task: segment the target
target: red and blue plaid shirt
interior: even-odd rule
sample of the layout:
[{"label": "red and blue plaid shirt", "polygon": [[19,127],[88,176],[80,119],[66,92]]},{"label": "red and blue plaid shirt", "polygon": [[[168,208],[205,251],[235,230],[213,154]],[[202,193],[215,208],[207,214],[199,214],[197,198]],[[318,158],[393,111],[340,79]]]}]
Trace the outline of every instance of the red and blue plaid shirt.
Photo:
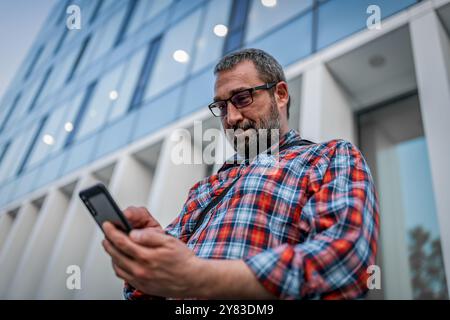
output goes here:
[{"label": "red and blue plaid shirt", "polygon": [[[359,150],[351,143],[341,140],[302,146],[294,146],[282,151],[278,155],[262,154],[249,163],[243,162],[234,166],[225,164],[219,172],[196,183],[191,189],[180,215],[166,228],[166,232],[182,240],[199,257],[209,259],[243,259],[264,287],[281,299],[342,299],[363,298],[367,290],[367,267],[375,262],[379,224],[377,196],[368,165]],[[198,229],[193,230],[204,208],[236,179],[235,183],[219,203],[209,211]],[[126,284],[124,291],[126,299],[146,298],[143,294]],[[291,129],[280,141],[280,146],[300,139],[299,133]]]}]

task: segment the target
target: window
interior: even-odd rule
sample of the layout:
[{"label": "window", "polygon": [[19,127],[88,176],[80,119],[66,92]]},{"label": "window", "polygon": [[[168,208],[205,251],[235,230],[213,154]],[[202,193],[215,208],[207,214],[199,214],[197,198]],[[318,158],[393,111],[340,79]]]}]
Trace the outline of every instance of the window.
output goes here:
[{"label": "window", "polygon": [[77,68],[77,72],[84,71],[87,66],[102,56],[109,51],[113,46],[121,25],[121,22],[125,16],[126,12],[124,9],[120,11],[107,20],[105,20],[105,26],[98,30],[91,37],[90,43],[92,43],[85,51],[81,60],[79,67]]},{"label": "window", "polygon": [[128,4],[127,11],[126,9],[126,14],[122,20],[117,36],[114,43],[114,47],[115,47],[120,44],[124,37],[125,33],[130,21],[131,20],[135,10],[137,1],[129,1]]},{"label": "window", "polygon": [[234,0],[233,2],[231,15],[230,16],[229,26],[229,30],[224,47],[223,53],[227,53],[235,50],[240,48],[242,45],[245,30],[246,22],[249,6],[249,0]]},{"label": "window", "polygon": [[64,143],[64,147],[66,147],[72,144],[76,134],[78,131],[81,123],[85,115],[88,106],[92,98],[94,92],[97,85],[97,81],[93,81],[87,88],[85,92],[81,101],[82,101],[78,111],[77,110],[76,115],[73,122],[73,130],[70,131],[65,142]]},{"label": "window", "polygon": [[28,111],[29,111],[33,110],[36,105],[37,105],[42,93],[46,88],[46,85],[50,75],[52,71],[52,67],[50,67],[45,74],[40,84],[32,101],[30,107],[29,105]]},{"label": "window", "polygon": [[137,3],[134,15],[127,31],[128,35],[135,32],[142,27],[143,24],[150,21],[158,15],[164,10],[166,9],[172,4],[173,0],[141,0]]},{"label": "window", "polygon": [[22,132],[10,141],[10,146],[8,149],[6,154],[4,155],[2,163],[0,165],[0,181],[3,182],[9,179],[15,175],[20,164],[27,150],[27,149],[34,137],[39,124],[35,124],[35,125]]},{"label": "window", "polygon": [[41,45],[34,54],[32,60],[31,58],[30,63],[27,70],[25,74],[25,80],[28,79],[28,78],[32,72],[44,49],[44,45]]},{"label": "window", "polygon": [[[318,10],[318,31],[317,48],[321,49],[333,43],[362,29],[366,26],[366,21],[368,17],[366,11],[369,5],[373,4],[372,0],[331,0],[319,6]],[[404,8],[417,2],[417,0],[398,0],[394,1],[388,0],[380,0],[375,3],[382,8],[381,12],[383,19]]]},{"label": "window", "polygon": [[147,87],[145,98],[152,98],[173,85],[182,80],[186,77],[189,63],[192,58],[193,50],[193,45],[198,28],[201,16],[201,9],[196,11],[171,28],[165,35],[162,43],[151,79]]},{"label": "window", "polygon": [[312,12],[305,13],[307,14],[302,15],[281,28],[277,29],[266,37],[264,37],[248,45],[249,47],[253,47],[261,49],[271,53],[274,57],[275,56],[282,66],[286,66],[291,63],[311,54],[312,52]]},{"label": "window", "polygon": [[446,283],[446,278],[441,249],[439,228],[430,170],[426,140],[424,136],[418,96],[412,95],[373,109],[360,115],[359,119],[361,148],[369,164],[377,186],[380,204],[380,250],[383,287],[385,299],[448,299]]},{"label": "window", "polygon": [[0,153],[0,168],[1,166],[1,165],[6,154],[10,145],[10,141],[8,141],[8,142],[4,144],[0,150],[1,150]]},{"label": "window", "polygon": [[41,119],[39,126],[36,133],[34,134],[32,139],[27,148],[22,160],[20,162],[20,166],[19,166],[17,171],[17,175],[20,175],[24,170],[26,163],[27,163],[30,156],[37,144],[38,139],[41,137],[42,132],[45,127],[48,120],[48,114]]},{"label": "window", "polygon": [[126,67],[126,71],[124,75],[121,79],[118,85],[117,94],[117,99],[112,103],[109,117],[108,121],[113,121],[118,118],[122,116],[129,109],[134,90],[136,90],[141,70],[141,76],[144,69],[143,65],[144,59],[146,56],[147,47],[141,49],[136,53],[134,55],[129,62]]},{"label": "window", "polygon": [[131,101],[130,108],[131,109],[137,108],[141,103],[143,99],[144,92],[152,71],[156,58],[157,53],[158,53],[161,41],[161,37],[154,39],[150,44],[145,58],[145,62],[141,69],[139,76],[139,79],[135,87],[133,97]]},{"label": "window", "polygon": [[8,110],[9,111],[5,112],[5,115],[2,122],[0,126],[0,133],[5,128],[10,119],[12,115],[16,110],[16,108],[21,96],[21,93],[18,93],[15,98],[12,104]]},{"label": "window", "polygon": [[60,88],[64,83],[64,81],[73,65],[77,55],[77,51],[72,51],[63,59],[61,59],[54,64],[54,70],[50,76],[48,83],[48,87],[50,88],[49,92],[53,92]]},{"label": "window", "polygon": [[88,108],[80,126],[77,131],[76,136],[76,141],[95,131],[104,125],[111,105],[118,96],[118,87],[120,80],[123,76],[123,72],[125,68],[125,64],[121,64],[103,77],[99,82],[93,95]]},{"label": "window", "polygon": [[88,36],[83,42],[78,53],[70,71],[70,72],[67,77],[65,83],[69,82],[72,78],[76,71],[83,56],[86,51],[87,46],[89,45],[90,39],[92,37]]},{"label": "window", "polygon": [[231,7],[231,1],[213,0],[208,5],[204,23],[201,35],[195,42],[195,48],[196,56],[192,72],[194,73],[210,64],[220,57],[222,53],[224,41],[228,27],[229,15]]},{"label": "window", "polygon": [[75,98],[65,102],[62,106],[58,106],[49,116],[48,119],[40,133],[33,150],[27,163],[26,162],[26,167],[31,167],[40,162],[48,156],[60,150],[63,146],[67,136],[74,128],[74,119],[78,111],[81,101],[83,95],[79,94]]},{"label": "window", "polygon": [[248,17],[246,30],[245,41],[247,43],[252,41],[259,37],[264,35],[272,29],[284,22],[290,19],[304,11],[312,7],[313,0],[305,0],[301,1],[295,0],[278,0],[274,7],[265,6],[261,0],[253,0],[251,6]]}]

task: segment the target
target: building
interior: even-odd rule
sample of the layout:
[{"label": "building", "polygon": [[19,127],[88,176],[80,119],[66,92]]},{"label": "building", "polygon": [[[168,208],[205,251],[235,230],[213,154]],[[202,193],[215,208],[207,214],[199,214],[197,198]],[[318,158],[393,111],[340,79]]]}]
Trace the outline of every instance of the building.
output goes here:
[{"label": "building", "polygon": [[[450,145],[447,140],[450,135],[450,0],[153,0],[95,0],[68,0],[57,3],[0,104],[0,298],[79,299],[121,298],[121,282],[114,276],[109,259],[101,248],[102,235],[78,198],[78,191],[96,181],[104,181],[122,207],[145,205],[165,225],[179,213],[191,185],[218,167],[207,165],[176,165],[169,159],[175,142],[169,136],[178,128],[192,129],[196,120],[201,120],[203,128],[220,128],[219,121],[212,117],[207,107],[213,93],[213,65],[223,54],[242,47],[260,47],[276,57],[285,67],[292,96],[291,127],[299,129],[303,137],[316,141],[342,137],[355,143],[362,149],[371,167],[378,189],[381,207],[381,228],[378,261],[381,271],[381,289],[372,290],[370,297],[383,299],[448,298],[450,283],[450,170],[448,164]],[[68,29],[66,8],[74,3],[81,9],[81,29]],[[73,265],[81,269],[81,290],[68,290],[66,283]],[[189,144],[200,155],[205,146],[201,139]],[[383,17],[379,29],[375,20],[378,12]],[[218,161],[224,155],[216,153]]]}]

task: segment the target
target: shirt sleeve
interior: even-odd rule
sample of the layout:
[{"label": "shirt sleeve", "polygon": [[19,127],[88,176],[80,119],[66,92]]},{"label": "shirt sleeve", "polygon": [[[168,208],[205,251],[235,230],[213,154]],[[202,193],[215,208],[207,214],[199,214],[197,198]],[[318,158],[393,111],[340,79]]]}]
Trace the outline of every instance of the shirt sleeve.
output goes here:
[{"label": "shirt sleeve", "polygon": [[301,212],[301,223],[307,226],[308,236],[304,242],[297,244],[284,244],[261,252],[244,260],[260,282],[270,292],[282,299],[350,299],[363,297],[367,291],[367,267],[374,263],[375,259],[379,225],[377,196],[369,169],[361,153],[349,142],[337,140],[324,157],[325,163],[319,161],[309,176],[309,197]]}]

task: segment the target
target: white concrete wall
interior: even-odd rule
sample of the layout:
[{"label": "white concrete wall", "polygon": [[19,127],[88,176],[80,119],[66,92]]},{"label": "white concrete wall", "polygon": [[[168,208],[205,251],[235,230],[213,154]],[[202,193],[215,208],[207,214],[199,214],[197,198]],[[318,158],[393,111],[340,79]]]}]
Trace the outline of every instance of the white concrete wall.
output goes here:
[{"label": "white concrete wall", "polygon": [[[111,264],[111,260],[102,247],[101,243],[104,238],[103,232],[97,228],[89,249],[85,264],[81,270],[83,275],[82,286],[82,290],[77,291],[75,295],[75,299],[122,299],[122,295],[123,281],[116,277]],[[109,187],[109,190],[121,209],[131,206],[142,206],[146,203],[150,189],[151,179],[151,173],[148,168],[129,155],[125,155],[115,167]]]},{"label": "white concrete wall", "polygon": [[302,96],[300,114],[300,132],[302,137],[317,142],[322,142],[337,138],[355,142],[355,124],[350,100],[345,92],[332,76],[326,67],[323,63],[317,63],[309,68],[303,75],[302,82]]},{"label": "white concrete wall", "polygon": [[68,204],[68,200],[65,194],[57,188],[51,188],[39,212],[37,221],[29,237],[29,240],[24,250],[16,271],[9,291],[8,298],[13,299],[34,299],[40,280],[45,271],[48,261],[52,252],[54,242],[58,234],[66,212]]},{"label": "white concrete wall", "polygon": [[0,255],[0,299],[6,298],[7,296],[10,283],[14,275],[21,256],[24,249],[29,242],[29,236],[34,226],[37,216],[38,210],[35,205],[30,202],[26,202],[20,209],[15,219]]}]

